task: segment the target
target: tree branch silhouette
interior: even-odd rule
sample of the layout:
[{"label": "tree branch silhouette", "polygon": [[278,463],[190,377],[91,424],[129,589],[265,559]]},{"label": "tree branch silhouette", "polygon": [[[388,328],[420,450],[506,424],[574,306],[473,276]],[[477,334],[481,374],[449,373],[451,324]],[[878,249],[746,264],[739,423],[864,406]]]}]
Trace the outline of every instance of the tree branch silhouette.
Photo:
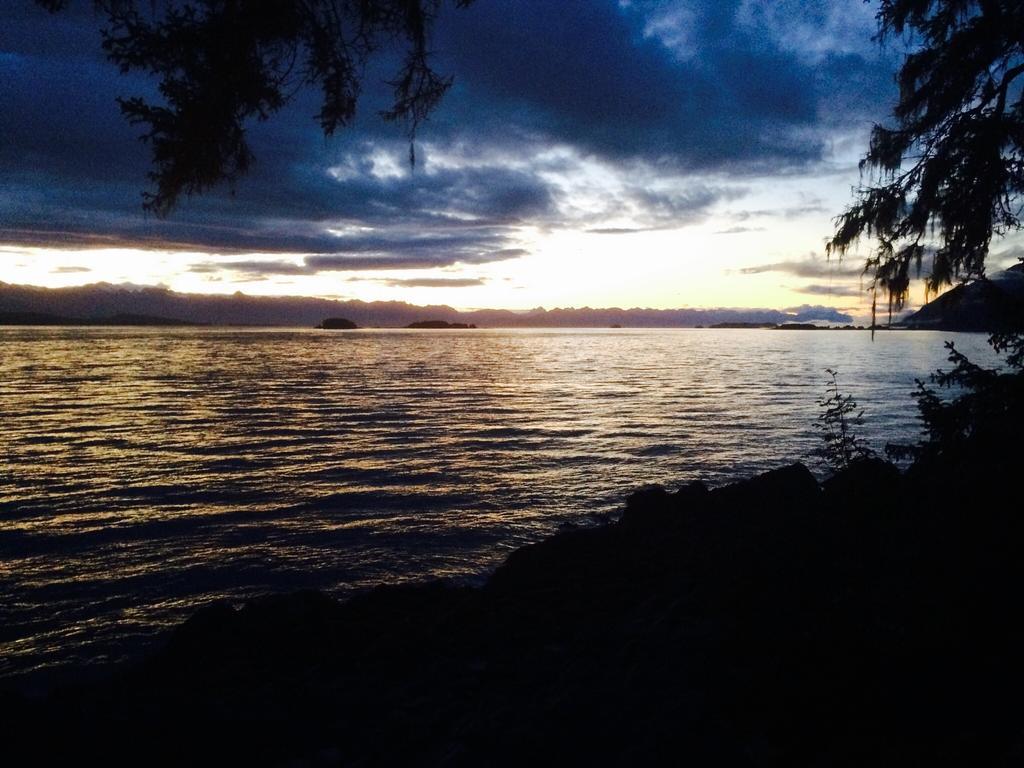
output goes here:
[{"label": "tree branch silhouette", "polygon": [[[121,111],[132,124],[140,126],[152,152],[151,190],[144,193],[143,207],[161,217],[170,214],[182,197],[200,194],[223,182],[233,184],[249,170],[255,159],[246,137],[246,123],[266,120],[285,107],[302,87],[319,87],[323,98],[316,119],[327,136],[350,124],[354,117],[368,60],[386,45],[404,48],[404,62],[392,82],[394,106],[381,112],[383,119],[403,124],[410,143],[410,161],[415,133],[453,83],[432,68],[429,34],[445,0],[144,0],[93,0],[104,21],[103,50],[122,72],[143,71],[159,78],[160,104],[137,96],[119,99]],[[67,9],[71,0],[35,0],[38,4],[54,13]],[[456,7],[467,7],[474,0],[451,0]]]},{"label": "tree branch silhouette", "polygon": [[899,35],[913,47],[896,76],[901,94],[894,111],[895,127],[874,125],[868,150],[859,167],[869,180],[854,190],[855,202],[835,220],[835,231],[827,246],[827,254],[842,257],[864,236],[875,242],[864,267],[874,293],[872,313],[875,319],[879,289],[887,296],[889,317],[905,304],[913,267],[919,276],[925,256],[931,256],[931,270],[926,281],[926,294],[937,292],[954,281],[983,276],[991,238],[1019,229],[1024,185],[1024,104],[1021,85],[1024,72],[1024,4],[1018,0],[882,0],[877,14],[879,42]]}]

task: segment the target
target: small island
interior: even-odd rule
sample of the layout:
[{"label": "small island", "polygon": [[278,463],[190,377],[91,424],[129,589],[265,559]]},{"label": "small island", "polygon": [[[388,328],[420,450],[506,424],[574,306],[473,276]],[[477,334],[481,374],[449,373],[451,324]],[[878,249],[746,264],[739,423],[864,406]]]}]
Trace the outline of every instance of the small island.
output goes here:
[{"label": "small island", "polygon": [[318,329],[331,330],[354,330],[360,327],[352,321],[345,318],[327,318],[315,327]]},{"label": "small island", "polygon": [[[816,331],[821,330],[865,330],[864,326],[845,325],[843,326],[825,326],[808,323],[785,323],[774,327],[774,330],[812,330]],[[880,326],[875,329],[881,329]]]},{"label": "small island", "polygon": [[775,323],[730,321],[726,322],[715,323],[707,326],[712,329],[750,329],[773,328],[777,325]]},{"label": "small island", "polygon": [[446,321],[438,320],[427,320],[425,321],[418,321],[411,323],[405,327],[409,329],[476,329],[476,324],[454,323],[450,323]]},{"label": "small island", "polygon": [[[796,322],[779,324],[773,323],[741,322],[723,322],[708,326],[713,329],[757,329],[780,330],[809,330],[813,331],[828,330],[865,330],[864,326],[850,324],[841,326],[830,326]],[[879,325],[875,329],[882,329]]]}]

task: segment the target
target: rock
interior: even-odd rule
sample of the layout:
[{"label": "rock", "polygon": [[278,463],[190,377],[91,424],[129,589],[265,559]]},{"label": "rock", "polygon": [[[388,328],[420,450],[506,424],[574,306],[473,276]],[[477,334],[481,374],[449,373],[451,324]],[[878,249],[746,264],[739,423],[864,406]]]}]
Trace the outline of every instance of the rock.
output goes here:
[{"label": "rock", "polygon": [[739,510],[752,510],[765,511],[809,506],[818,501],[821,491],[819,483],[803,463],[795,463],[790,465],[764,473],[753,478],[725,486],[712,492],[718,505],[727,504]]},{"label": "rock", "polygon": [[168,649],[174,652],[187,653],[209,643],[211,638],[224,636],[233,631],[237,617],[234,609],[227,602],[219,601],[200,608],[182,624],[173,630],[168,641]]},{"label": "rock", "polygon": [[684,509],[701,504],[707,499],[709,492],[709,487],[702,481],[696,480],[679,487],[673,497],[674,504],[679,509]]},{"label": "rock", "polygon": [[626,504],[621,520],[622,525],[629,528],[660,526],[677,522],[683,514],[698,509],[708,499],[709,488],[702,481],[695,481],[680,487],[675,493],[668,493],[662,486],[656,485],[645,487],[634,492],[627,497]]},{"label": "rock", "polygon": [[[256,600],[238,611],[223,603],[202,610],[177,630],[168,646],[113,685],[85,685],[36,705],[0,695],[0,741],[9,765],[70,763],[202,765],[314,765],[323,760],[349,765],[764,765],[1012,765],[1021,750],[1024,621],[1018,608],[1023,572],[1024,522],[1015,507],[1000,516],[992,503],[952,503],[942,475],[930,478],[939,490],[916,515],[870,515],[871,525],[850,525],[853,515],[831,514],[840,499],[849,511],[869,510],[879,484],[904,483],[891,465],[876,459],[853,466],[820,488],[807,468],[797,463],[713,491],[694,482],[673,493],[653,485],[630,496],[621,523],[575,529],[515,551],[481,590],[434,585],[378,588],[341,604],[315,592]],[[997,488],[1004,495],[1017,488],[1014,476]]]},{"label": "rock", "polygon": [[623,525],[635,525],[651,518],[661,518],[673,508],[671,495],[661,485],[651,485],[636,490],[627,497],[625,508],[621,520]]},{"label": "rock", "polygon": [[866,503],[874,499],[891,499],[902,478],[898,468],[893,464],[877,457],[872,457],[854,461],[846,468],[824,481],[823,486],[826,505],[835,504]]}]

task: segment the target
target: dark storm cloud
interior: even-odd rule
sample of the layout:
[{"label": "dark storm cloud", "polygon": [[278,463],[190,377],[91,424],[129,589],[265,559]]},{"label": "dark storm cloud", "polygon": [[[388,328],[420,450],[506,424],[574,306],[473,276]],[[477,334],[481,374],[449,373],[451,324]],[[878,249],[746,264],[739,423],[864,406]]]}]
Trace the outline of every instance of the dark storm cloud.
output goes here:
[{"label": "dark storm cloud", "polygon": [[[436,44],[465,84],[462,94],[467,107],[486,110],[501,120],[515,108],[519,133],[539,132],[552,141],[574,145],[606,158],[644,161],[661,167],[770,172],[819,160],[825,139],[819,130],[824,122],[861,119],[879,114],[879,97],[892,92],[890,64],[879,60],[865,32],[859,51],[812,52],[782,39],[797,21],[820,35],[832,25],[832,16],[821,9],[842,3],[792,2],[786,14],[763,19],[745,19],[743,3],[726,0],[694,0],[690,2],[644,2],[512,0],[448,17]],[[677,36],[687,38],[682,52],[671,44],[675,23]]]},{"label": "dark storm cloud", "polygon": [[[248,131],[258,159],[254,171],[233,190],[222,190],[184,202],[168,221],[142,215],[140,193],[148,166],[147,150],[120,116],[116,104],[117,95],[152,92],[152,83],[120,76],[100,55],[96,18],[90,15],[48,16],[24,0],[17,5],[14,22],[0,31],[0,242],[13,245],[75,248],[122,247],[200,251],[217,254],[280,252],[327,254],[376,251],[364,244],[342,243],[332,231],[350,225],[379,228],[412,227],[438,235],[460,230],[457,252],[427,251],[410,241],[416,266],[446,265],[460,259],[483,261],[485,255],[516,247],[513,228],[524,222],[551,217],[556,209],[550,188],[534,174],[482,162],[471,167],[410,170],[401,163],[409,148],[395,135],[386,143],[356,132],[347,144],[327,146],[309,116],[315,112],[315,102],[303,96],[293,109]],[[399,175],[382,175],[359,157],[383,151],[398,159]],[[328,168],[348,163],[342,176],[328,174]],[[53,30],[61,45],[55,45],[42,31]],[[393,252],[399,238],[385,249]]]},{"label": "dark storm cloud", "polygon": [[[367,269],[388,262],[414,268],[493,260],[518,247],[517,226],[580,227],[604,233],[668,227],[701,221],[713,204],[736,193],[724,187],[689,183],[679,191],[653,191],[652,181],[683,173],[743,176],[810,168],[821,159],[828,130],[842,120],[865,119],[890,71],[872,56],[870,43],[809,55],[787,37],[786,20],[801,19],[801,28],[833,35],[834,16],[821,11],[830,4],[789,1],[786,13],[749,22],[742,3],[724,1],[618,3],[613,0],[497,0],[443,15],[434,42],[440,68],[456,75],[456,86],[419,136],[427,146],[415,171],[402,162],[407,150],[399,130],[372,117],[385,88],[369,80],[362,115],[341,138],[326,143],[315,124],[316,95],[303,94],[291,108],[248,130],[258,163],[236,187],[186,201],[169,221],[146,217],[139,210],[149,155],[117,111],[116,96],[154,94],[154,83],[142,77],[120,77],[99,51],[98,21],[82,2],[77,11],[51,17],[28,0],[13,0],[0,35],[0,243],[74,248],[112,246],[194,250],[213,254],[296,253],[334,259],[332,269]],[[632,187],[608,196],[607,209],[588,219],[573,208],[572,190],[553,177],[572,173],[584,161],[602,162],[634,182]],[[376,245],[334,233],[364,226],[391,235]],[[561,170],[540,155],[555,146],[571,150]],[[636,227],[601,223],[619,210],[628,212]],[[431,163],[431,146],[453,153],[458,162]],[[307,258],[302,269],[322,269],[326,263]]]},{"label": "dark storm cloud", "polygon": [[[137,247],[160,250],[191,250],[222,254],[266,252],[270,253],[342,254],[359,253],[416,254],[418,262],[445,265],[459,260],[481,262],[488,254],[507,259],[506,251],[516,247],[513,228],[528,221],[549,219],[557,214],[551,191],[534,177],[504,168],[461,169],[408,173],[398,178],[359,177],[345,182],[330,177],[325,170],[304,174],[272,163],[258,174],[267,179],[265,196],[250,185],[232,198],[217,195],[191,200],[184,214],[161,220],[136,214],[132,207],[124,206],[121,211],[103,209],[96,187],[81,194],[58,186],[38,188],[13,182],[5,185],[11,193],[0,199],[0,212],[5,223],[2,240],[10,244],[85,248],[98,247]],[[373,236],[336,235],[337,231],[353,228],[374,230]],[[45,218],[38,215],[41,208],[50,212]],[[426,234],[405,235],[411,229]]]}]

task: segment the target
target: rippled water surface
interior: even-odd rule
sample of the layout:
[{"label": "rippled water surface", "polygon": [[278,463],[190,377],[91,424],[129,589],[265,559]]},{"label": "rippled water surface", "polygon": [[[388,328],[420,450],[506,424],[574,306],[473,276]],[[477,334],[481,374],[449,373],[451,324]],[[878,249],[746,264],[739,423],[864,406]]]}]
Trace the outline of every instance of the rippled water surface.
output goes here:
[{"label": "rippled water surface", "polygon": [[[310,587],[341,594],[381,582],[437,577],[473,578],[501,561],[510,549],[572,523],[614,512],[630,489],[652,481],[671,485],[700,477],[716,484],[805,457],[820,442],[813,428],[829,365],[840,371],[840,385],[866,409],[863,433],[880,449],[887,439],[914,437],[913,380],[945,363],[944,335],[919,332],[866,333],[685,330],[367,331],[337,333],[294,330],[0,328],[0,676],[101,662],[139,651],[157,632],[213,598],[242,599],[270,591]],[[984,336],[958,336],[957,347],[985,359]]]}]

